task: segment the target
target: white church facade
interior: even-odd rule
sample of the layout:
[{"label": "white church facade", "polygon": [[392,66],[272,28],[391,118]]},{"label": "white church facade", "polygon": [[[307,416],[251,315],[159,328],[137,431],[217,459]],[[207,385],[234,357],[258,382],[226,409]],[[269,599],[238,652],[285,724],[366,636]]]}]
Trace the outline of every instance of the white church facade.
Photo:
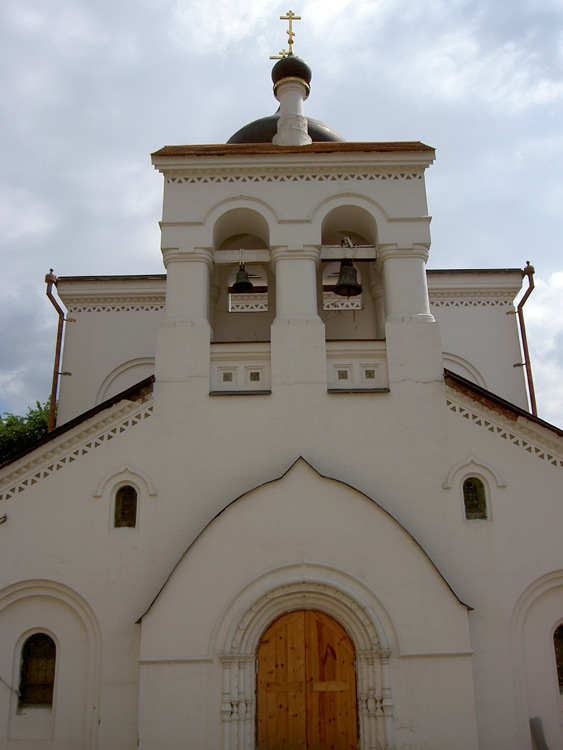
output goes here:
[{"label": "white church facade", "polygon": [[60,277],[56,289],[67,311],[64,350],[57,427],[45,439],[0,467],[0,746],[8,750],[294,750],[543,750],[563,747],[563,548],[561,543],[563,431],[530,414],[515,307],[526,275],[521,269],[426,271],[431,239],[424,176],[434,159],[434,149],[420,143],[349,143],[302,113],[311,78],[306,65],[291,53],[274,66],[274,88],[281,112],[245,127],[226,144],[166,147],[152,155],[154,166],[163,174],[162,276]]}]

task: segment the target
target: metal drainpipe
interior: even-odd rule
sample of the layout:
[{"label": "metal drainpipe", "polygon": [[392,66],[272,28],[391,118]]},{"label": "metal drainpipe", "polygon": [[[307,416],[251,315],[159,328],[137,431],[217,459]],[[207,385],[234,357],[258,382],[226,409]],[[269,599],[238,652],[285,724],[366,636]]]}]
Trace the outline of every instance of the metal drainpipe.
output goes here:
[{"label": "metal drainpipe", "polygon": [[523,270],[524,274],[528,278],[529,286],[517,307],[517,312],[521,337],[524,358],[524,362],[513,366],[524,366],[525,368],[531,409],[531,413],[537,417],[537,410],[534,386],[528,346],[524,319],[523,308],[525,303],[535,287],[533,276],[535,271],[534,267],[527,260],[526,266]]},{"label": "metal drainpipe", "polygon": [[53,431],[55,424],[56,402],[59,375],[60,359],[62,343],[62,337],[64,322],[64,312],[53,295],[52,291],[52,287],[57,281],[57,277],[54,275],[52,267],[49,272],[45,277],[45,281],[47,285],[46,293],[58,313],[58,324],[55,357],[52,383],[50,407],[48,426],[48,432]]}]

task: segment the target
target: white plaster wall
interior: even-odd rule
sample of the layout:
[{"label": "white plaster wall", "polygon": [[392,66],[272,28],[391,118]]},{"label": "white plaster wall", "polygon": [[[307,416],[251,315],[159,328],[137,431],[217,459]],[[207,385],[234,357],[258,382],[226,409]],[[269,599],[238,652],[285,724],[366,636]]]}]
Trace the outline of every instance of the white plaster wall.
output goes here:
[{"label": "white plaster wall", "polygon": [[[428,272],[430,297],[436,301],[431,306],[432,313],[440,325],[443,351],[460,361],[461,366],[450,359],[446,360],[445,366],[522,408],[529,410],[524,368],[513,365],[523,363],[517,319],[513,302],[521,288],[521,271],[497,272],[481,272],[477,270],[471,273],[441,272]],[[469,372],[464,365],[464,360],[469,367]],[[444,298],[435,299],[438,294]],[[470,370],[475,370],[478,378]]]},{"label": "white plaster wall", "polygon": [[[101,667],[100,749],[135,747],[139,620],[192,540],[234,497],[281,474],[301,453],[322,473],[352,484],[396,517],[423,547],[460,598],[474,608],[470,623],[481,748],[513,747],[519,728],[516,700],[512,691],[514,658],[509,636],[512,613],[523,590],[535,579],[560,567],[560,470],[532,452],[446,409],[444,387],[438,383],[396,382],[390,393],[330,395],[316,385],[279,386],[270,396],[203,396],[190,383],[158,383],[158,413],[82,456],[1,504],[8,521],[0,526],[1,546],[0,587],[37,576],[58,581],[77,591],[94,610],[104,643]],[[108,492],[96,497],[98,486],[126,465],[143,472],[158,494],[142,491],[138,530],[110,530],[111,502]],[[441,486],[452,470],[470,456],[490,467],[507,485],[498,487],[489,475],[492,522],[464,522],[458,477],[448,490]],[[230,578],[255,556],[245,545],[247,531],[235,524],[233,560],[223,564],[216,594],[237,588]],[[341,525],[347,544],[332,552],[335,562],[361,576],[360,561],[348,558],[367,525],[347,514]],[[187,632],[198,655],[207,655],[208,632],[198,634],[199,620]],[[256,564],[284,551],[278,543],[262,545]],[[383,568],[373,569],[368,556],[365,567],[375,590]],[[530,430],[497,414],[509,432]],[[64,453],[70,435],[64,433],[53,446]],[[537,427],[540,444],[554,435]],[[305,545],[307,541],[299,532],[292,543]],[[203,617],[204,609],[189,616]]]},{"label": "white plaster wall", "polygon": [[61,425],[96,405],[154,373],[154,362],[156,343],[156,331],[164,318],[165,278],[146,277],[107,277],[59,279],[56,290],[69,311],[66,317],[73,319],[65,324],[64,346],[61,370],[72,374],[59,377],[57,424]]}]

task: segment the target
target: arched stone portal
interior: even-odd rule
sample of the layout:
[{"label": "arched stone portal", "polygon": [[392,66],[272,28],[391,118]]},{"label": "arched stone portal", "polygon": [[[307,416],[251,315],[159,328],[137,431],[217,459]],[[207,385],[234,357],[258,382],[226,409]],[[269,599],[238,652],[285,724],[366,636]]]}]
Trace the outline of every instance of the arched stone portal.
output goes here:
[{"label": "arched stone portal", "polygon": [[224,750],[244,749],[255,750],[257,717],[257,674],[256,669],[260,646],[270,627],[289,613],[313,611],[325,616],[346,634],[355,653],[356,683],[356,711],[358,731],[357,746],[361,750],[377,747],[394,749],[393,708],[389,668],[391,653],[382,624],[371,609],[349,590],[326,582],[327,570],[323,571],[324,581],[313,574],[319,570],[309,570],[309,576],[304,577],[305,567],[301,567],[301,580],[291,580],[270,590],[250,607],[234,629],[230,628],[222,661],[223,667],[223,692],[222,709]]}]

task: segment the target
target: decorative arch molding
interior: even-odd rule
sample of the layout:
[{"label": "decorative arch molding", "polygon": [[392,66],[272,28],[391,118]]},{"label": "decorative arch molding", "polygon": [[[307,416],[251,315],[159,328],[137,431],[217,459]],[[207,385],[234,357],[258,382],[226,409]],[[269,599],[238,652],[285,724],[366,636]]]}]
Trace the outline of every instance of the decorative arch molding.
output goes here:
[{"label": "decorative arch molding", "polygon": [[451,489],[454,483],[456,483],[467,476],[475,474],[479,475],[486,479],[489,485],[496,484],[497,487],[502,488],[507,487],[506,483],[490,464],[471,455],[466,459],[461,461],[451,469],[442,485],[444,489]]},{"label": "decorative arch molding", "polygon": [[[227,214],[232,211],[236,211],[242,209],[255,213],[266,223],[270,237],[274,228],[278,224],[280,219],[274,208],[268,203],[260,199],[248,196],[241,196],[234,198],[227,198],[215,204],[207,212],[203,218],[202,225],[208,228],[212,229],[214,244],[217,240],[216,233],[216,224]],[[227,235],[221,239],[226,239]]]},{"label": "decorative arch molding", "polygon": [[112,384],[121,376],[129,371],[143,369],[144,374],[131,378],[130,386],[141,381],[146,375],[146,371],[150,375],[154,373],[155,357],[145,357],[130,360],[121,364],[115,368],[105,377],[98,390],[95,401],[96,405],[101,403],[113,395],[115,395],[125,388],[127,384],[116,389],[114,394],[110,392]]},{"label": "decorative arch molding", "polygon": [[443,351],[443,357],[444,365],[448,368],[478,385],[486,389],[487,389],[486,381],[485,380],[478,369],[467,360],[457,355]]},{"label": "decorative arch molding", "polygon": [[375,201],[360,194],[350,193],[344,193],[337,195],[328,197],[315,206],[310,213],[308,218],[314,225],[318,225],[319,233],[323,223],[327,216],[333,211],[340,208],[352,207],[362,209],[374,220],[377,230],[380,231],[381,227],[391,220],[381,205]]},{"label": "decorative arch molding", "polygon": [[359,749],[364,750],[377,747],[394,748],[393,703],[389,664],[396,637],[390,618],[379,603],[374,604],[374,597],[359,581],[343,571],[319,564],[304,562],[270,571],[251,582],[230,601],[212,637],[212,650],[221,654],[223,670],[222,718],[224,750],[254,750],[256,714],[256,655],[261,638],[271,623],[287,612],[308,609],[323,612],[339,622],[352,640],[356,652],[359,731]]},{"label": "decorative arch molding", "polygon": [[[88,603],[79,594],[69,587],[54,581],[37,579],[20,582],[7,587],[0,591],[0,616],[4,610],[28,599],[50,599],[67,606],[80,621],[87,636],[87,673],[85,722],[83,748],[93,748],[97,747],[97,732],[98,722],[102,636],[96,616]],[[19,636],[18,644],[32,632],[48,632],[59,646],[58,638],[47,629],[40,627],[26,627]]]},{"label": "decorative arch molding", "polygon": [[137,489],[147,496],[156,496],[158,493],[152,482],[146,473],[134,467],[124,464],[121,469],[109,475],[100,481],[94,493],[94,497],[98,498],[103,496],[119,483],[129,483],[137,486]]},{"label": "decorative arch molding", "polygon": [[[529,673],[530,656],[526,654],[527,640],[525,631],[526,621],[529,615],[544,610],[545,633],[535,633],[534,641],[539,642],[553,660],[553,634],[556,627],[561,623],[563,616],[563,569],[550,572],[532,582],[520,596],[514,608],[510,623],[510,639],[513,656],[514,687],[516,694],[517,713],[520,729],[518,734],[520,750],[530,750],[530,736],[529,721],[538,714],[530,705],[529,690],[533,691],[537,688],[539,693],[549,681],[549,675],[544,673],[541,685],[534,681],[535,676]],[[540,716],[547,731],[562,732],[559,717],[562,706],[558,706],[557,716]],[[553,679],[552,692],[558,692],[557,677],[554,672]],[[550,701],[544,699],[544,705],[548,706]]]}]

